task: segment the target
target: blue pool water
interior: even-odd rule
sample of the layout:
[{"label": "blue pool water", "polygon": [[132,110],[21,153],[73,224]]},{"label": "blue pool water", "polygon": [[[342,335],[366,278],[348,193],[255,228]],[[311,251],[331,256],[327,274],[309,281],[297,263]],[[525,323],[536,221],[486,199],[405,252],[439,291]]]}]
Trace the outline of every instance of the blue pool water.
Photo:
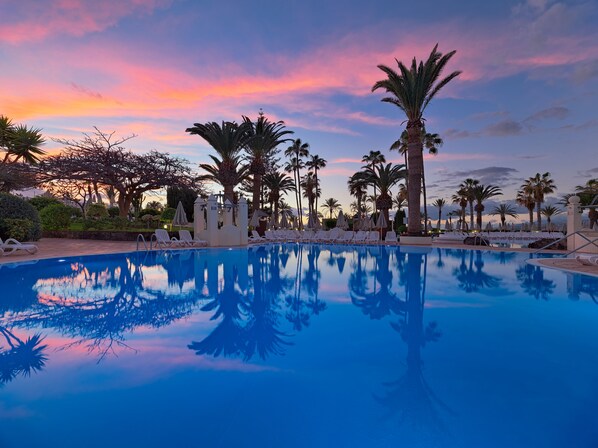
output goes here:
[{"label": "blue pool water", "polygon": [[594,421],[598,406],[598,279],[539,268],[525,263],[530,254],[457,250],[374,247],[355,248],[308,245],[272,245],[245,249],[122,254],[41,261],[32,264],[0,265],[0,447],[158,447],[177,446],[260,447],[598,447],[598,427]]}]

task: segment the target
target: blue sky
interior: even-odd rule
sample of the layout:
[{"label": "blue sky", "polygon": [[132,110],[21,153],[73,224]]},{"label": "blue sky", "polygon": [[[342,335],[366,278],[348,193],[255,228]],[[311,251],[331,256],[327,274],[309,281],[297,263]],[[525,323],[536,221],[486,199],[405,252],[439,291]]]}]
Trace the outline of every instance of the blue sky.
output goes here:
[{"label": "blue sky", "polygon": [[[255,116],[261,107],[270,118],[285,121],[296,137],[310,143],[312,152],[328,160],[328,167],[321,172],[323,198],[336,197],[348,209],[347,177],[360,168],[360,158],[371,150],[382,150],[389,160],[401,160],[387,149],[402,131],[404,118],[395,106],[379,102],[383,94],[369,92],[374,82],[383,77],[376,65],[426,58],[436,42],[441,52],[458,51],[446,70],[463,70],[462,76],[447,86],[425,113],[428,131],[440,133],[445,142],[438,156],[425,159],[430,202],[440,196],[448,200],[461,180],[471,176],[502,187],[505,194],[496,200],[511,200],[522,181],[538,172],[551,172],[558,187],[556,198],[598,174],[598,152],[596,148],[598,117],[595,106],[598,95],[598,3],[589,1],[568,1],[432,2],[376,1],[366,6],[358,1],[246,2],[108,0],[101,2],[79,0],[23,1],[17,3],[0,0],[0,112],[16,121],[41,128],[48,137],[76,137],[94,126],[121,134],[137,133],[130,149],[143,152],[154,148],[186,157],[195,164],[206,161],[210,150],[198,137],[183,133],[194,122],[240,120],[241,115]],[[46,147],[54,152],[60,147],[50,142]]]}]

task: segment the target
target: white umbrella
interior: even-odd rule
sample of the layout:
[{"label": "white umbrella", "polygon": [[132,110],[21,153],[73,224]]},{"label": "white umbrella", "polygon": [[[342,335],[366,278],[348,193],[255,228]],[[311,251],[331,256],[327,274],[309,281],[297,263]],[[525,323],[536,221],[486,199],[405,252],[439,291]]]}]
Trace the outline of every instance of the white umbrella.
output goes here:
[{"label": "white umbrella", "polygon": [[288,229],[290,227],[289,222],[285,213],[282,213],[281,219],[280,222],[280,228],[284,229]]},{"label": "white umbrella", "polygon": [[266,213],[261,210],[255,210],[252,215],[249,225],[253,227],[257,227],[259,224],[260,218],[267,216],[267,213]]},{"label": "white umbrella", "polygon": [[309,229],[318,229],[322,226],[321,225],[317,216],[316,212],[314,210],[309,216],[307,227]]},{"label": "white umbrella", "polygon": [[488,222],[485,228],[485,230],[489,231],[494,229],[493,228],[493,227],[491,222]]},{"label": "white umbrella", "polygon": [[385,214],[381,211],[380,211],[376,221],[375,228],[381,229],[387,227],[387,220],[386,222]]},{"label": "white umbrella", "polygon": [[372,228],[373,224],[371,218],[367,216],[365,216],[361,221],[360,226],[362,231],[363,230],[369,230]]},{"label": "white umbrella", "polygon": [[346,220],[342,210],[339,213],[338,218],[337,216],[336,227],[337,227],[344,230],[345,229],[348,227],[348,224]]},{"label": "white umbrella", "polygon": [[176,210],[172,223],[172,225],[179,226],[187,226],[189,223],[183,205],[181,201],[179,201]]}]

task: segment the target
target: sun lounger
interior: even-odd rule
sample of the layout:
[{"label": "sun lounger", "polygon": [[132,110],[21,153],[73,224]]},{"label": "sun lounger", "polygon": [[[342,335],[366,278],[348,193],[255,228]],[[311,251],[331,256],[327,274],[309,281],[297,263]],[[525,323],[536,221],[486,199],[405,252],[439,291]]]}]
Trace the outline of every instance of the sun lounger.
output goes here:
[{"label": "sun lounger", "polygon": [[30,243],[22,243],[13,238],[9,238],[3,242],[0,238],[0,254],[3,256],[8,255],[14,253],[18,251],[24,251],[30,254],[34,254],[38,251],[38,247],[34,244]]},{"label": "sun lounger", "polygon": [[577,262],[585,266],[598,266],[598,256],[594,255],[577,255],[575,258]]},{"label": "sun lounger", "polygon": [[397,236],[395,231],[388,231],[386,234],[384,242],[387,244],[396,244],[397,242]]},{"label": "sun lounger", "polygon": [[174,237],[171,238],[166,230],[162,229],[156,229],[153,235],[152,234],[151,241],[156,241],[156,247],[164,249],[164,248],[183,247],[186,245]]},{"label": "sun lounger", "polygon": [[179,240],[182,246],[185,245],[190,247],[203,246],[207,246],[207,241],[198,239],[194,239],[191,234],[188,230],[179,230]]},{"label": "sun lounger", "polygon": [[371,244],[378,243],[380,240],[380,235],[378,231],[370,231],[369,234],[367,234],[365,242],[367,244]]}]

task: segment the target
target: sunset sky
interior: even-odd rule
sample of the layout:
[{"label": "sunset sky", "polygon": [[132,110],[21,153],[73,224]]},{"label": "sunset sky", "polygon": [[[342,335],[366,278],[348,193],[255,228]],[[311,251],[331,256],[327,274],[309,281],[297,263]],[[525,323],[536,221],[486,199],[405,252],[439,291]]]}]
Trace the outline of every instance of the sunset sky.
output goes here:
[{"label": "sunset sky", "polygon": [[[405,126],[399,108],[379,101],[383,93],[370,93],[373,83],[384,77],[377,64],[396,66],[395,58],[408,63],[413,57],[426,58],[436,42],[441,52],[458,51],[446,70],[463,70],[462,75],[446,87],[425,113],[427,131],[439,133],[446,141],[437,157],[425,157],[430,202],[440,196],[448,200],[461,181],[470,176],[502,187],[505,193],[498,201],[512,199],[522,181],[538,172],[551,172],[558,187],[557,198],[598,174],[598,3],[594,1],[431,1],[375,0],[367,4],[361,1],[301,1],[81,0],[0,0],[0,112],[18,122],[43,129],[44,136],[75,138],[96,126],[105,131],[139,135],[130,142],[133,150],[143,152],[155,149],[183,156],[195,164],[207,161],[210,148],[198,137],[183,132],[195,122],[240,120],[242,115],[256,116],[261,107],[270,119],[281,120],[329,163],[321,173],[323,198],[336,197],[348,211],[347,177],[360,168],[362,156],[372,150],[381,150],[391,162],[402,158],[387,150]],[[50,141],[45,148],[54,151],[60,147]]]}]

